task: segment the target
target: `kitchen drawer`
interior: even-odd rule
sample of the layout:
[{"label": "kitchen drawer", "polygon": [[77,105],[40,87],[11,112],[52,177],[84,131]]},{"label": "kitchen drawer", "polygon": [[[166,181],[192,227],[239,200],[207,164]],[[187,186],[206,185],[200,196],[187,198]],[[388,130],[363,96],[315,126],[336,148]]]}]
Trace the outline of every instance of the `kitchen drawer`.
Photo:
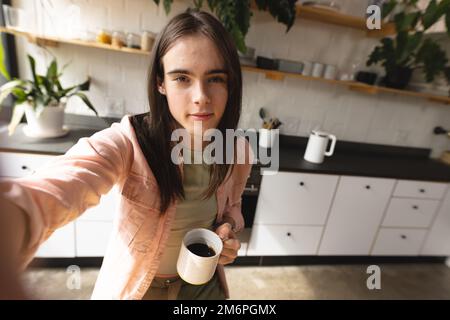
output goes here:
[{"label": "kitchen drawer", "polygon": [[444,199],[439,206],[438,210],[434,219],[426,240],[421,253],[423,255],[450,256],[450,188],[446,193]]},{"label": "kitchen drawer", "polygon": [[324,225],[333,197],[339,177],[334,175],[310,174],[286,172],[279,172],[274,175],[263,175],[255,216],[254,224],[303,225]]},{"label": "kitchen drawer", "polygon": [[247,250],[247,256],[263,255],[272,256],[295,255],[316,255],[323,227],[319,226],[291,226],[287,225],[283,226],[265,225],[253,225],[250,241]]},{"label": "kitchen drawer", "polygon": [[113,222],[89,221],[76,221],[76,257],[104,257],[108,243],[113,226]]},{"label": "kitchen drawer", "polygon": [[71,257],[75,257],[75,226],[73,222],[72,222],[56,230],[39,248],[36,254],[36,257],[62,257],[66,258]]},{"label": "kitchen drawer", "polygon": [[388,179],[365,177],[351,177],[343,176],[340,180],[320,246],[319,255],[369,255],[371,247],[389,201],[395,183],[395,179]]},{"label": "kitchen drawer", "polygon": [[399,180],[394,190],[393,196],[398,197],[424,198],[435,199],[440,199],[442,198],[447,187],[447,183],[442,183],[421,181],[417,181]]},{"label": "kitchen drawer", "polygon": [[425,228],[429,227],[436,212],[440,202],[439,200],[414,199],[408,198],[392,198],[391,200],[384,219],[382,225],[392,227],[421,227]]},{"label": "kitchen drawer", "polygon": [[0,152],[0,176],[7,177],[22,177],[28,175],[32,173],[37,169],[43,166],[52,160],[57,156],[51,155],[45,155],[24,153],[4,152]]},{"label": "kitchen drawer", "polygon": [[372,255],[404,255],[415,256],[419,254],[423,242],[427,233],[428,229],[417,229],[385,228],[381,228],[376,240],[372,251]]}]

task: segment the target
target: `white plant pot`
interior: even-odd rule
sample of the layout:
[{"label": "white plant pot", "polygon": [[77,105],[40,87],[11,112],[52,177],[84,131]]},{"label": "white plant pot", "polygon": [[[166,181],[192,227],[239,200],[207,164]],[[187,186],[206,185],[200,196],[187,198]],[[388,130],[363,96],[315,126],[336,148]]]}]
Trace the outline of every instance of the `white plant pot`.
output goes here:
[{"label": "white plant pot", "polygon": [[64,117],[65,103],[61,103],[57,105],[45,107],[39,117],[37,115],[33,108],[31,104],[25,104],[25,113],[27,121],[27,126],[24,127],[24,132],[27,136],[35,138],[46,138],[59,137],[64,135],[68,133],[68,129],[64,127]]},{"label": "white plant pot", "polygon": [[259,132],[259,146],[263,148],[272,148],[274,144],[276,137],[277,132],[278,134],[278,130],[260,129]]}]

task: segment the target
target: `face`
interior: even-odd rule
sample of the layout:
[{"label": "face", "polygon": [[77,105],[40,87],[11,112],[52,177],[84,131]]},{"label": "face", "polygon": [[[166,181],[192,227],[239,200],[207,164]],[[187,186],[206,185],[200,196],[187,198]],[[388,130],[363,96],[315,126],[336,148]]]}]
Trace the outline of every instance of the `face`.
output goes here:
[{"label": "face", "polygon": [[160,93],[166,95],[170,111],[172,115],[181,127],[185,128],[193,138],[194,134],[194,123],[202,125],[202,134],[208,129],[217,127],[224,112],[228,97],[227,76],[222,57],[213,42],[205,36],[199,35],[180,37],[162,58],[165,73],[163,81],[158,87]]}]

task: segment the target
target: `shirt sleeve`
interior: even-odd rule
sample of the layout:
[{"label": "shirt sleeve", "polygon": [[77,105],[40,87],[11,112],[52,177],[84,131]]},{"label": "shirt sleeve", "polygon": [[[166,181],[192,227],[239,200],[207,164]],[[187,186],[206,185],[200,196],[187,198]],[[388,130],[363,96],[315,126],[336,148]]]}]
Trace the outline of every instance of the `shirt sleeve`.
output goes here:
[{"label": "shirt sleeve", "polygon": [[24,267],[33,257],[40,244],[46,240],[56,229],[72,221],[89,208],[98,204],[102,195],[107,193],[125,174],[130,163],[132,144],[121,130],[120,123],[114,123],[111,127],[98,132],[87,138],[82,138],[70,149],[63,155],[57,157],[49,163],[29,176],[21,178],[9,179],[0,182],[0,201],[8,201],[18,208],[17,214],[25,213],[27,222],[26,230],[27,236],[21,248],[21,266]]}]

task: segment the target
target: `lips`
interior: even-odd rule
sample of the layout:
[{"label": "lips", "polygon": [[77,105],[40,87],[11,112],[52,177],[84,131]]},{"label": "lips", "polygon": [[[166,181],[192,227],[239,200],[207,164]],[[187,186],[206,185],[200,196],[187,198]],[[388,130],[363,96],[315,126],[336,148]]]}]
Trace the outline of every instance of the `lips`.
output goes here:
[{"label": "lips", "polygon": [[189,116],[195,120],[199,120],[202,121],[210,119],[213,115],[213,113],[196,113],[194,114],[190,114]]}]

